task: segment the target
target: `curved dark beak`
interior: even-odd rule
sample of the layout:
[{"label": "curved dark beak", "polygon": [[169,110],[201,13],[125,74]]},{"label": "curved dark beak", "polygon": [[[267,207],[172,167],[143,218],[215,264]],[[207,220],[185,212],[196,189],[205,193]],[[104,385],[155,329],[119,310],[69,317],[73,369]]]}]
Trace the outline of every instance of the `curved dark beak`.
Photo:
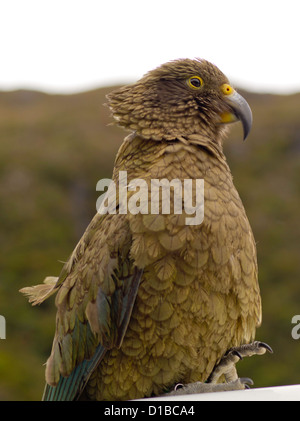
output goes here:
[{"label": "curved dark beak", "polygon": [[230,107],[235,117],[242,122],[244,134],[244,140],[246,139],[251,129],[253,120],[251,108],[245,99],[239,94],[234,90],[231,94],[225,97],[225,101]]}]

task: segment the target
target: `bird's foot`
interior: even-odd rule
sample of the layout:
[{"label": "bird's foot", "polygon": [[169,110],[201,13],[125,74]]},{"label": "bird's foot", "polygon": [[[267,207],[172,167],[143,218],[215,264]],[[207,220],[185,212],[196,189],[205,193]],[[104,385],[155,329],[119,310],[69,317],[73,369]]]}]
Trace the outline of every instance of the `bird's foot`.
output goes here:
[{"label": "bird's foot", "polygon": [[162,396],[176,396],[190,394],[210,393],[217,392],[230,391],[237,390],[241,390],[245,389],[248,385],[248,383],[253,384],[252,380],[247,378],[238,378],[237,380],[226,383],[218,383],[220,384],[210,383],[197,382],[186,384],[187,385],[177,384],[174,389],[174,390]]},{"label": "bird's foot", "polygon": [[229,349],[221,359],[219,363],[214,368],[207,381],[209,383],[216,384],[223,374],[227,383],[237,380],[238,378],[236,367],[236,363],[241,360],[245,357],[249,357],[255,355],[263,355],[266,351],[273,352],[270,346],[260,341],[256,341],[249,344],[246,344]]},{"label": "bird's foot", "polygon": [[[248,378],[239,378],[237,374],[236,363],[245,357],[249,357],[255,355],[263,355],[266,351],[273,352],[270,346],[262,342],[256,341],[252,343],[243,345],[229,349],[221,359],[219,363],[215,366],[206,383],[198,382],[192,383],[185,385],[178,384],[172,392],[168,393],[168,395],[179,395],[201,393],[208,393],[221,391],[242,390],[249,387],[249,385],[253,385],[253,381]],[[225,383],[218,383],[218,382],[222,375],[225,379]]]}]

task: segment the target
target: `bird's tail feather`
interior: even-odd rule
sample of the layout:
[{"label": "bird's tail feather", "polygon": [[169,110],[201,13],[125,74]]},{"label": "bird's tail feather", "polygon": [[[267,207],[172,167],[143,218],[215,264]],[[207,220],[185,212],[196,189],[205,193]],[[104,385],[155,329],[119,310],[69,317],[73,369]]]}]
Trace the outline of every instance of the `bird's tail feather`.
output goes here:
[{"label": "bird's tail feather", "polygon": [[77,400],[80,396],[91,374],[102,360],[107,350],[106,348],[99,344],[94,355],[91,360],[85,360],[76,367],[68,377],[62,377],[61,375],[58,385],[55,387],[46,384],[42,400],[45,401],[68,401]]},{"label": "bird's tail feather", "polygon": [[55,292],[56,292],[56,287],[55,289],[58,279],[58,277],[54,277],[50,276],[44,279],[43,284],[38,285],[29,287],[27,287],[20,289],[20,292],[24,294],[32,305],[36,305],[40,304],[49,297]]}]

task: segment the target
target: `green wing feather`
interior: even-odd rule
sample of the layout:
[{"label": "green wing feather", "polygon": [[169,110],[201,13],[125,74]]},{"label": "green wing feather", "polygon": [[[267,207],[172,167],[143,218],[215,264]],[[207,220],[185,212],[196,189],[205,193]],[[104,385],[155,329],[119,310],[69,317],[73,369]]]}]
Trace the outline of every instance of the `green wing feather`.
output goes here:
[{"label": "green wing feather", "polygon": [[[61,376],[56,387],[51,386],[47,384],[44,391],[43,400],[52,401],[64,400],[63,401],[75,400],[79,398],[90,376],[104,356],[108,348],[115,346],[120,347],[129,322],[139,285],[143,271],[135,268],[132,275],[128,277],[123,284],[122,288],[116,291],[111,300],[111,305],[106,307],[112,310],[105,317],[102,311],[103,300],[98,300],[99,308],[99,317],[100,315],[99,325],[107,326],[107,319],[110,318],[115,321],[110,337],[111,341],[109,344],[109,336],[105,338],[106,346],[98,345],[94,354],[90,360],[85,360],[76,367],[73,370],[68,377]],[[86,335],[93,335],[90,328]],[[103,296],[102,291],[97,294]],[[85,341],[86,337],[81,339]]]}]

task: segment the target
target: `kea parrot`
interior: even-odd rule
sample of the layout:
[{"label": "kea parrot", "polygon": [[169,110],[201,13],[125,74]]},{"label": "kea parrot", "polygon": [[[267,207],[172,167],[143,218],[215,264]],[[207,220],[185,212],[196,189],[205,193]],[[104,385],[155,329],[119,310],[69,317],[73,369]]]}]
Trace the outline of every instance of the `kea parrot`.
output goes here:
[{"label": "kea parrot", "polygon": [[[185,219],[189,216],[183,208],[181,215],[171,207],[169,214],[161,211],[163,200],[160,196],[160,212],[151,212],[150,206],[151,198],[148,194],[149,212],[120,212],[120,198],[117,194],[115,212],[96,213],[58,277],[47,277],[43,284],[21,289],[33,305],[39,304],[56,292],[56,328],[51,354],[46,363],[44,400],[125,400],[170,394],[194,393],[218,390],[244,389],[248,384],[237,376],[235,364],[241,357],[273,351],[266,343],[254,341],[256,328],[261,324],[261,300],[258,280],[256,246],[252,231],[223,152],[223,143],[229,123],[241,120],[245,139],[251,129],[252,113],[248,103],[230,84],[226,76],[213,64],[203,59],[178,59],[164,64],[149,72],[135,83],[116,89],[107,96],[108,105],[117,124],[130,131],[121,146],[116,157],[112,180],[118,188],[120,172],[126,172],[128,183],[136,179],[143,179],[149,187],[152,180],[204,180],[204,217],[200,224],[188,224]],[[131,198],[135,191],[128,189],[127,200]],[[173,188],[170,192],[171,204],[175,193]],[[191,192],[194,201],[196,193],[195,187]]]}]

